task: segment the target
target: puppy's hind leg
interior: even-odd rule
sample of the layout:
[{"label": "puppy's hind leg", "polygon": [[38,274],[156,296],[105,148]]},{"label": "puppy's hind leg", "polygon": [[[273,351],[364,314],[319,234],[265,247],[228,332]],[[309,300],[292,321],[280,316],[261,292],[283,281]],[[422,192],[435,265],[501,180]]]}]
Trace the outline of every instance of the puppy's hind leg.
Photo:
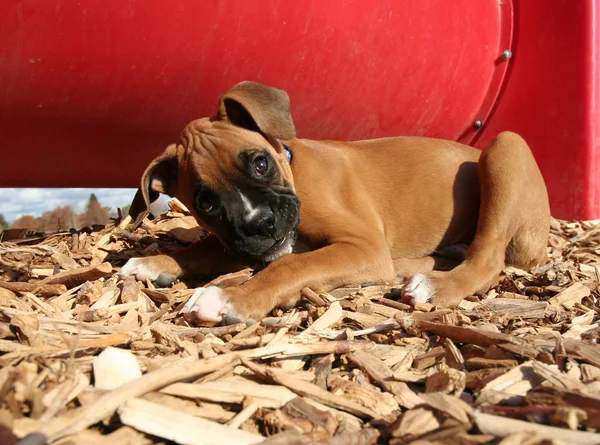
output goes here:
[{"label": "puppy's hind leg", "polygon": [[415,275],[407,284],[403,292],[403,300],[410,304],[427,301],[443,307],[456,306],[464,297],[486,289],[495,283],[506,262],[522,267],[530,267],[544,262],[550,221],[550,214],[546,188],[538,167],[528,146],[521,137],[513,133],[506,132],[497,136],[483,151],[478,164],[480,182],[481,200],[476,236],[469,248],[464,262],[451,271]]}]

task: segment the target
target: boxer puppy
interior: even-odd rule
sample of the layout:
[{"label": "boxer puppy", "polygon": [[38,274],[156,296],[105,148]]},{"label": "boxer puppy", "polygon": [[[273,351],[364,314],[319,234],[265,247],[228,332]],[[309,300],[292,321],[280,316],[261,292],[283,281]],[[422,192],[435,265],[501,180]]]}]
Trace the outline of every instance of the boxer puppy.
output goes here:
[{"label": "boxer puppy", "polygon": [[[465,297],[494,286],[505,264],[527,269],[545,262],[550,216],[546,186],[529,148],[522,138],[511,132],[500,133],[483,151],[454,142],[420,137],[401,137],[352,142],[297,140],[288,96],[284,91],[253,82],[241,82],[221,96],[217,117],[194,120],[184,129],[181,142],[168,147],[145,171],[130,214],[136,216],[162,193],[179,198],[211,235],[176,253],[128,260],[120,273],[157,281],[161,287],[187,275],[212,277],[248,266],[263,268],[242,286],[222,289],[214,286],[197,288],[181,311],[188,322],[258,320],[276,307],[291,307],[299,301],[301,288],[309,287],[319,292],[354,283],[394,280],[396,276],[410,278],[401,293],[405,303],[430,302],[441,307],[455,306]],[[470,244],[463,262],[450,271],[435,270],[435,253],[458,244]]]}]

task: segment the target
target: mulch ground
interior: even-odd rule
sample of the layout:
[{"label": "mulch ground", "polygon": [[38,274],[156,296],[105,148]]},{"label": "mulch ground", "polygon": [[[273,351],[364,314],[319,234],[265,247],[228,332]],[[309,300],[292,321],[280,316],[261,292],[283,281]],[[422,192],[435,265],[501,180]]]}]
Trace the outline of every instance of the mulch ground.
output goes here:
[{"label": "mulch ground", "polygon": [[[291,311],[277,311],[255,325],[187,327],[177,311],[200,283],[179,283],[163,290],[116,274],[127,258],[177,250],[205,234],[174,200],[171,211],[131,232],[125,220],[94,229],[21,238],[0,243],[0,443],[101,445],[178,443],[183,444],[429,444],[600,444],[600,353],[599,334],[600,224],[554,220],[548,248],[551,263],[529,271],[506,268],[499,285],[484,295],[469,297],[455,311],[422,304],[413,309],[398,302],[400,283],[374,284],[342,288],[319,295],[305,288],[301,304]],[[251,278],[251,270],[214,279],[213,284],[233,287]]]}]

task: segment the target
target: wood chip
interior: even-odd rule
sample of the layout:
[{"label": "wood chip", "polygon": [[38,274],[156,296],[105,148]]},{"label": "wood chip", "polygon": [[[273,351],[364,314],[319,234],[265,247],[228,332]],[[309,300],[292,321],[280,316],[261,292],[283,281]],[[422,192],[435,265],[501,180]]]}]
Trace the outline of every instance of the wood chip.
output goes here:
[{"label": "wood chip", "polygon": [[275,444],[368,445],[376,443],[450,445],[566,443],[597,443],[600,424],[600,225],[586,222],[552,220],[548,248],[549,262],[531,270],[505,267],[497,285],[483,296],[469,296],[455,308],[436,309],[431,303],[413,308],[393,299],[399,297],[398,282],[357,284],[318,294],[306,288],[298,308],[278,309],[256,324],[202,327],[188,326],[177,312],[198,285],[233,287],[254,279],[255,270],[246,268],[202,282],[195,276],[158,290],[151,281],[143,283],[116,273],[129,258],[174,252],[205,233],[181,204],[173,200],[169,212],[134,227],[130,218],[77,232],[60,232],[0,242],[0,425],[7,425],[23,443],[79,443],[88,445],[240,442],[234,432],[251,441]]},{"label": "wood chip", "polygon": [[407,411],[400,417],[397,425],[393,425],[390,429],[392,437],[419,436],[425,433],[436,430],[440,427],[440,422],[435,417],[431,410],[422,408],[415,408]]},{"label": "wood chip", "polygon": [[289,376],[285,373],[274,368],[270,368],[245,361],[245,365],[258,374],[271,379],[276,383],[284,386],[301,396],[311,398],[328,406],[348,412],[362,418],[377,418],[377,414],[371,410],[339,396],[334,395],[323,389],[313,384],[301,381]]},{"label": "wood chip", "polygon": [[292,399],[296,397],[295,393],[283,386],[269,385],[259,384],[254,382],[241,380],[225,381],[218,381],[195,384],[189,383],[176,383],[163,388],[161,392],[172,395],[187,398],[219,403],[242,403],[246,397],[251,397],[259,407],[272,408],[279,408],[283,406]]},{"label": "wood chip", "polygon": [[84,283],[87,281],[92,281],[105,276],[112,272],[112,264],[105,262],[97,265],[63,272],[51,276],[41,281],[41,284],[60,284],[65,285],[68,289]]},{"label": "wood chip", "polygon": [[587,444],[594,445],[600,443],[600,434],[564,429],[506,418],[483,413],[478,411],[474,411],[473,416],[474,420],[478,427],[483,433],[501,437],[505,437],[517,432],[522,432],[531,431],[543,439],[566,445],[570,444],[587,445]]},{"label": "wood chip", "polygon": [[555,296],[549,299],[548,302],[550,305],[558,307],[564,307],[565,309],[569,309],[573,307],[576,303],[581,303],[582,298],[589,296],[591,291],[588,287],[584,286],[581,282],[577,282],[572,285]]},{"label": "wood chip", "polygon": [[134,355],[129,351],[112,347],[108,347],[93,360],[94,385],[97,389],[104,390],[112,390],[137,379],[142,375],[138,362]]},{"label": "wood chip", "polygon": [[384,389],[397,397],[397,401],[403,406],[410,409],[419,404],[422,403],[422,399],[413,392],[405,383],[393,381],[393,372],[383,364],[383,362],[365,351],[356,351],[348,355],[349,359],[358,365],[362,369],[379,385]]},{"label": "wood chip", "polygon": [[177,411],[170,408],[140,399],[133,399],[125,402],[118,410],[119,415],[123,423],[146,433],[182,444],[197,445],[212,445],[216,443],[227,445],[248,445],[258,443],[263,440],[261,436],[249,433],[230,427],[221,425],[217,423]]},{"label": "wood chip", "polygon": [[16,292],[30,292],[44,298],[64,294],[67,290],[66,286],[62,284],[40,284],[34,283],[12,282],[6,282],[0,281],[0,287]]},{"label": "wood chip", "polygon": [[472,414],[473,410],[471,406],[462,400],[440,392],[434,392],[430,393],[420,395],[426,404],[437,410],[445,413],[454,418],[460,422],[465,423],[469,423],[469,418]]}]

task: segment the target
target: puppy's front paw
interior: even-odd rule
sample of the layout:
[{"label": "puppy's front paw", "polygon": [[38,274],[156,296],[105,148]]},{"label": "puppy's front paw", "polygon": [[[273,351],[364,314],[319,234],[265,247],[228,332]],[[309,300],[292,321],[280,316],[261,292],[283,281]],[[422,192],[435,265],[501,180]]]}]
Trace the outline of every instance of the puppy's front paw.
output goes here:
[{"label": "puppy's front paw", "polygon": [[119,273],[122,277],[129,276],[134,276],[139,281],[144,281],[149,280],[154,283],[157,287],[168,287],[175,281],[176,276],[164,270],[165,265],[154,257],[149,257],[145,258],[132,258],[122,267]]},{"label": "puppy's front paw", "polygon": [[197,288],[185,305],[180,311],[186,321],[191,324],[196,324],[204,322],[213,322],[218,323],[223,321],[227,324],[233,324],[241,321],[241,318],[235,310],[226,295],[224,290],[218,287],[210,286],[209,287]]},{"label": "puppy's front paw", "polygon": [[428,278],[423,274],[414,274],[405,285],[401,292],[401,298],[403,303],[413,306],[418,303],[431,303],[435,293],[435,289],[429,278]]}]

